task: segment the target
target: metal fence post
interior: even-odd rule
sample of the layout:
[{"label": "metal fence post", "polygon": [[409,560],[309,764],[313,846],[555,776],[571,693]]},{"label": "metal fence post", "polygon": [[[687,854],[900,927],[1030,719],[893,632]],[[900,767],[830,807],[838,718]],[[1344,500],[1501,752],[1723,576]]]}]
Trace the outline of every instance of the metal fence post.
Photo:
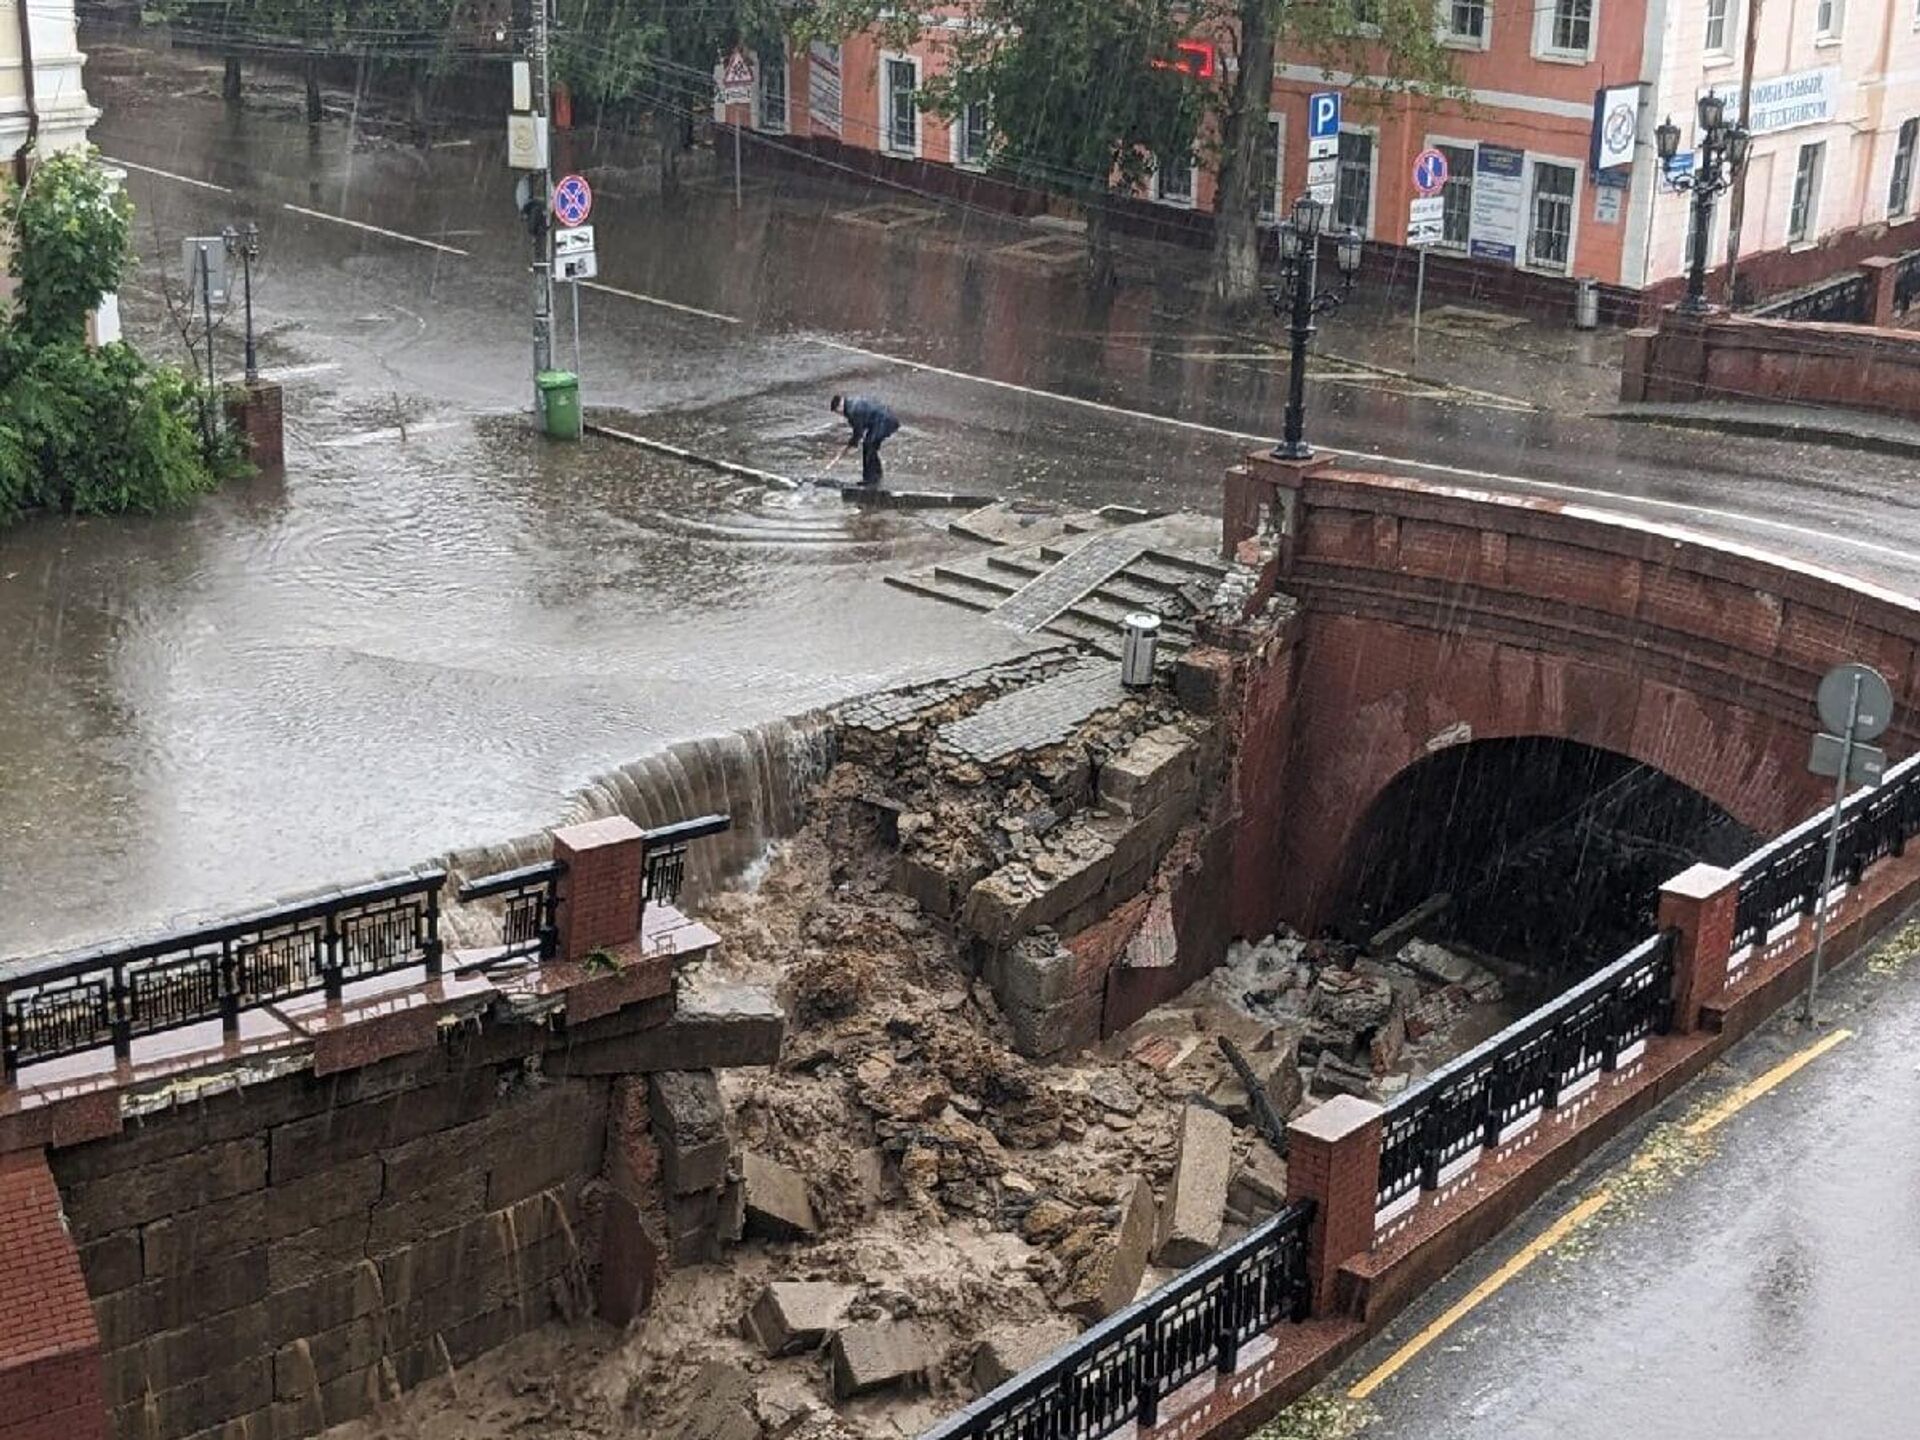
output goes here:
[{"label": "metal fence post", "polygon": [[223,939],[217,964],[218,972],[217,993],[220,999],[220,1010],[223,1033],[230,1036],[237,1034],[239,1027],[239,989],[236,963],[230,939]]},{"label": "metal fence post", "polygon": [[130,993],[127,986],[124,965],[116,964],[112,967],[110,996],[112,1043],[116,1058],[123,1061],[130,1059],[131,1037]]},{"label": "metal fence post", "polygon": [[439,932],[439,908],[440,884],[435,884],[426,894],[424,920],[426,933],[422,946],[426,975],[430,978],[438,978],[442,973],[443,945]]},{"label": "metal fence post", "polygon": [[321,964],[325,995],[328,1001],[338,1003],[343,997],[342,965],[337,913],[329,910],[325,917],[325,923],[320,941],[322,948]]},{"label": "metal fence post", "polygon": [[1156,1312],[1150,1319],[1139,1349],[1135,1373],[1136,1395],[1135,1413],[1138,1425],[1143,1430],[1151,1428],[1158,1423],[1158,1372],[1160,1317]]}]

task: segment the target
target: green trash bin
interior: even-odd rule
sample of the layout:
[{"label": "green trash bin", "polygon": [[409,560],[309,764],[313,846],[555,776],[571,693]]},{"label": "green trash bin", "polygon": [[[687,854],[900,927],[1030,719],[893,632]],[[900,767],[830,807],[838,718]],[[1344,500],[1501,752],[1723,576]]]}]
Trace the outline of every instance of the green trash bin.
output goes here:
[{"label": "green trash bin", "polygon": [[578,376],[570,372],[547,371],[539,374],[537,383],[545,433],[552,438],[579,439],[582,433],[582,415]]}]

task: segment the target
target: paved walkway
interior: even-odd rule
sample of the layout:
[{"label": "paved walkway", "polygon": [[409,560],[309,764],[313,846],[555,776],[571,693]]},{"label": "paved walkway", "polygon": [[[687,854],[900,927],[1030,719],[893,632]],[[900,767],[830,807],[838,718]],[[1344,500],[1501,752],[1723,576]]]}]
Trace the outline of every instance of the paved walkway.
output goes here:
[{"label": "paved walkway", "polygon": [[1804,1440],[1827,1436],[1911,1436],[1920,1407],[1920,1340],[1912,1303],[1920,1287],[1920,1130],[1914,1123],[1920,1048],[1920,928],[1913,928],[1823,989],[1822,1025],[1810,1033],[1791,1017],[1769,1024],[1642,1127],[1607,1148],[1509,1233],[1441,1282],[1308,1402],[1344,1414],[1338,1434],[1363,1430],[1368,1440],[1512,1440],[1536,1436],[1567,1440],[1691,1440],[1706,1433],[1735,1440]]},{"label": "paved walkway", "polygon": [[1786,439],[1902,456],[1920,456],[1920,424],[1891,417],[1835,408],[1776,404],[1700,403],[1628,403],[1595,411],[1599,418],[1683,427],[1727,434]]},{"label": "paved walkway", "polygon": [[1041,682],[1019,689],[986,704],[973,714],[941,727],[939,739],[947,748],[975,762],[988,763],[1016,753],[1064,743],[1092,716],[1123,704],[1128,694],[1120,682],[1120,667],[1110,660],[1102,658],[1079,664]]}]

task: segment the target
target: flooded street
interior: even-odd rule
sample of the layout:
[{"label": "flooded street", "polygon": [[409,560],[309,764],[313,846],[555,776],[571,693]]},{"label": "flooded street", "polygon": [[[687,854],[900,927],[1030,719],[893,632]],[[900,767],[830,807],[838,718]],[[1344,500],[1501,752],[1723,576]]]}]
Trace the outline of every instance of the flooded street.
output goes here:
[{"label": "flooded street", "polygon": [[[678,739],[733,729],[864,690],[989,660],[1025,644],[1004,629],[885,588],[884,577],[962,551],[939,516],[859,513],[829,491],[774,492],[604,440],[553,446],[530,434],[526,244],[492,135],[418,151],[339,123],[310,130],[275,100],[232,109],[217,100],[218,65],[183,55],[155,58],[99,36],[87,74],[104,154],[128,165],[142,265],[122,296],[130,335],[158,357],[185,359],[174,317],[181,237],[257,220],[263,253],[255,295],[263,367],[286,385],[288,466],[156,519],[29,519],[0,535],[0,955],[32,954],[369,874],[548,823],[589,776]],[[579,139],[582,166],[598,165],[601,284],[580,297],[589,416],[741,463],[802,477],[819,472],[844,433],[825,403],[835,391],[882,393],[906,420],[887,452],[890,484],[1095,504],[1215,509],[1221,469],[1276,421],[1284,367],[1199,319],[1191,277],[1154,271],[1096,304],[1063,272],[1005,255],[1035,232],[1002,217],[873,214],[899,195],[757,176],[737,217],[726,185],[702,179],[671,219],[617,154],[600,164]],[[1315,383],[1317,434],[1382,463],[1426,465],[1439,479],[1598,498],[1897,584],[1920,578],[1920,528],[1904,461],[1851,456],[1602,423],[1330,369]],[[238,307],[217,333],[224,368],[239,368]],[[564,298],[555,353],[571,363]]]}]

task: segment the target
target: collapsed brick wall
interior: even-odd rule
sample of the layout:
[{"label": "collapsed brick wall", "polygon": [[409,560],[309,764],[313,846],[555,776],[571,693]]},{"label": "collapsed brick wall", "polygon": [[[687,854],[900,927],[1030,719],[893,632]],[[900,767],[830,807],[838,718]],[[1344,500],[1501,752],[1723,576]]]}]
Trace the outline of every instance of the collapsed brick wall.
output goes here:
[{"label": "collapsed brick wall", "polygon": [[320,1080],[302,1073],[189,1105],[107,1138],[56,1153],[52,1160],[99,1325],[103,1392],[117,1440],[169,1440],[216,1429],[228,1440],[307,1434],[366,1412],[379,1402],[575,1307],[582,1308],[596,1261],[598,1189],[610,1080],[545,1078],[523,1058],[460,1057],[444,1047]]}]

